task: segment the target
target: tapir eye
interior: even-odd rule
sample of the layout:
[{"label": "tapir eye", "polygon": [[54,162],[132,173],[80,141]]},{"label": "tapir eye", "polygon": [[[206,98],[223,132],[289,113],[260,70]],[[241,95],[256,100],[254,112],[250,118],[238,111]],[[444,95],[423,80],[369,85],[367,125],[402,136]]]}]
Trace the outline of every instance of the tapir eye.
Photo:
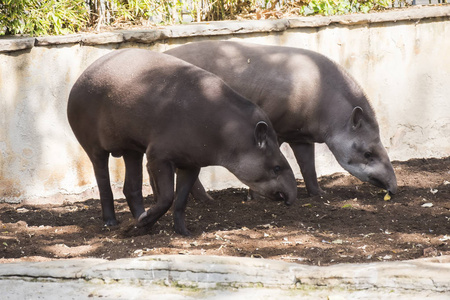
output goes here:
[{"label": "tapir eye", "polygon": [[279,175],[280,171],[281,171],[281,167],[280,166],[276,166],[273,168],[273,173],[274,171],[275,175]]},{"label": "tapir eye", "polygon": [[366,152],[365,151],[364,156],[366,159],[370,159],[372,157],[372,153],[370,152]]}]

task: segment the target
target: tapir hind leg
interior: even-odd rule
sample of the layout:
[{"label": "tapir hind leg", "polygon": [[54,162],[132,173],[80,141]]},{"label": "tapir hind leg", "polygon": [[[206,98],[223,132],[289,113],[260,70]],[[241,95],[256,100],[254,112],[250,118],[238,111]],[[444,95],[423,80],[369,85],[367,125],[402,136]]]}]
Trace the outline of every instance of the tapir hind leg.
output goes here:
[{"label": "tapir hind leg", "polygon": [[89,155],[94,168],[94,171],[100,195],[102,211],[103,220],[106,226],[114,226],[118,224],[115,214],[114,207],[114,202],[113,195],[110,184],[110,179],[108,165],[109,157],[109,153],[105,151],[101,151],[101,152],[94,154]]},{"label": "tapir hind leg", "polygon": [[190,233],[186,226],[185,221],[185,212],[189,194],[195,182],[198,181],[198,175],[201,168],[194,168],[192,169],[177,169],[176,195],[175,196],[174,210],[173,214],[175,231],[180,234],[186,236],[190,235]]},{"label": "tapir hind leg", "polygon": [[155,224],[159,218],[165,214],[168,211],[172,204],[174,199],[174,179],[175,169],[172,163],[168,161],[154,160],[147,154],[148,160],[147,168],[152,182],[153,195],[156,200],[156,204],[154,205],[148,210],[144,212],[139,216],[137,224],[138,227],[147,227],[149,228]]},{"label": "tapir hind leg", "polygon": [[123,191],[127,201],[128,205],[133,216],[136,219],[145,211],[143,202],[142,185],[143,178],[142,169],[143,153],[135,151],[125,151],[123,155],[126,170]]},{"label": "tapir hind leg", "polygon": [[321,189],[317,180],[317,176],[315,166],[315,148],[314,144],[298,143],[289,143],[289,144],[293,151],[300,168],[309,196],[323,195],[324,191]]},{"label": "tapir hind leg", "polygon": [[199,179],[197,178],[190,192],[194,199],[204,202],[212,201],[213,199],[206,191]]}]

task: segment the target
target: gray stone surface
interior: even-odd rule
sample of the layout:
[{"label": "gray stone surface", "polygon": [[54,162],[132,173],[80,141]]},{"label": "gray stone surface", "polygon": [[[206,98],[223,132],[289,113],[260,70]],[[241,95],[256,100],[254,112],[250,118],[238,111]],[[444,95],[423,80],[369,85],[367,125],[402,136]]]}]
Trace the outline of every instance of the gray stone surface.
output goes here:
[{"label": "gray stone surface", "polygon": [[122,43],[124,40],[123,33],[121,32],[103,32],[105,33],[91,34],[87,34],[82,36],[81,40],[82,44],[87,45],[100,45],[109,44]]},{"label": "gray stone surface", "polygon": [[1,38],[0,41],[0,53],[5,52],[10,52],[23,50],[28,49],[32,49],[30,48],[34,47],[35,42],[35,38],[29,37],[10,37],[6,38]]},{"label": "gray stone surface", "polygon": [[289,21],[286,19],[281,19],[277,20],[259,20],[255,21],[251,20],[237,21],[222,21],[206,23],[196,23],[184,25],[177,25],[168,27],[171,33],[170,37],[175,38],[185,37],[204,36],[227,35],[231,34],[246,33],[271,32],[284,31],[289,27]]},{"label": "gray stone surface", "polygon": [[171,36],[170,30],[166,29],[149,29],[147,30],[134,30],[122,31],[124,41],[127,42],[146,43],[146,44],[165,39]]},{"label": "gray stone surface", "polygon": [[80,43],[82,39],[82,34],[69,34],[71,35],[53,36],[48,36],[36,37],[35,47],[36,46],[43,46],[56,45],[73,44]]},{"label": "gray stone surface", "polygon": [[104,299],[196,299],[200,298],[217,299],[225,299],[232,297],[239,299],[281,299],[294,299],[300,296],[306,299],[316,299],[320,297],[331,299],[384,299],[388,298],[403,299],[421,299],[425,298],[442,299],[450,299],[450,256],[410,261],[360,264],[345,264],[322,267],[302,265],[271,260],[230,257],[161,255],[108,261],[100,259],[70,260],[61,260],[42,262],[28,262],[4,264],[0,265],[0,290],[5,291],[2,295],[2,299],[25,299],[29,298],[52,299],[90,299],[100,297]]}]

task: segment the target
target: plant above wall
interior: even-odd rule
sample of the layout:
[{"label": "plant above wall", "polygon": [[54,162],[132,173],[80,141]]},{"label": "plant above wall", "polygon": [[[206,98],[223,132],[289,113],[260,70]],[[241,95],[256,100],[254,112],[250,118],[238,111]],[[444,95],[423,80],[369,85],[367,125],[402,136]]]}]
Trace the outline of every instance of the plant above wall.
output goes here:
[{"label": "plant above wall", "polygon": [[351,13],[367,13],[371,10],[377,10],[389,8],[393,5],[390,0],[369,0],[365,1],[349,0],[312,0],[306,5],[302,5],[299,9],[299,14],[307,16],[310,15],[314,15],[318,14],[323,15],[339,15]]},{"label": "plant above wall", "polygon": [[89,14],[84,0],[0,0],[0,34],[8,35],[13,34],[48,35],[55,35],[71,33],[78,31],[87,25],[89,18]]},{"label": "plant above wall", "polygon": [[[378,10],[392,7],[392,0],[0,0],[0,35],[24,34],[29,35],[57,35],[78,32],[82,30],[99,29],[103,26],[118,27],[142,25],[146,26],[160,24],[165,25],[179,23],[221,20],[282,18],[288,16],[332,15],[354,13],[366,13],[372,10]],[[399,0],[405,4],[405,0]]]}]

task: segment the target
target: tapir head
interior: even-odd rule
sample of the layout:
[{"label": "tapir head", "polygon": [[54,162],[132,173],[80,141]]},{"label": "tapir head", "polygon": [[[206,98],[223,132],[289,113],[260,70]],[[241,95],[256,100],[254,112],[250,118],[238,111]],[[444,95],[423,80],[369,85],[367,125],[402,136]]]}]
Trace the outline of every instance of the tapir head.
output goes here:
[{"label": "tapir head", "polygon": [[[264,121],[259,121],[255,126],[252,134],[245,134],[241,132],[238,137],[234,142],[235,149],[231,158],[232,162],[227,167],[234,175],[251,189],[265,198],[276,200],[283,200],[288,205],[292,204],[297,198],[297,186],[294,174],[289,164],[279,148],[275,131]],[[251,143],[244,141],[239,141],[242,139],[251,139]]]},{"label": "tapir head", "polygon": [[374,118],[366,115],[361,107],[355,107],[345,123],[344,128],[341,128],[335,133],[327,144],[341,166],[351,174],[363,181],[388,190],[391,194],[395,194],[397,190],[397,183],[395,174],[391,163],[387,153],[380,140],[379,129],[378,125]]}]

